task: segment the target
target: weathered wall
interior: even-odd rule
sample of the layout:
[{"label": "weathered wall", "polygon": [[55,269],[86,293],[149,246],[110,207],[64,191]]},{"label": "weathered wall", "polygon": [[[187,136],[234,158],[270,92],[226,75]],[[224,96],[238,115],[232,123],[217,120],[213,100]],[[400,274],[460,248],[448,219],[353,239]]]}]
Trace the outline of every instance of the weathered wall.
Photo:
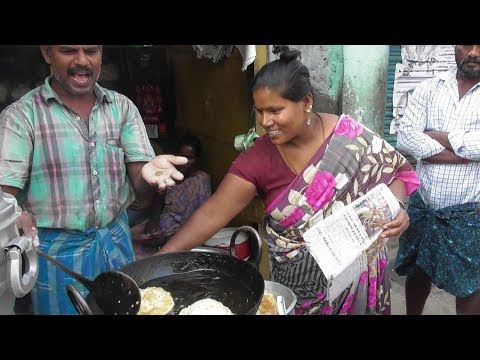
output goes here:
[{"label": "weathered wall", "polygon": [[[388,58],[388,45],[288,45],[302,52],[302,61],[310,70],[315,99],[314,111],[330,112],[338,114],[345,113],[351,115],[379,134],[383,134],[386,94],[386,89]],[[268,61],[273,61],[278,57],[272,53],[273,46],[269,44]]]},{"label": "weathered wall", "polygon": [[388,45],[343,45],[344,67],[344,74],[342,104],[342,109],[343,113],[349,114],[372,130],[379,134],[383,134],[385,110],[386,98],[386,91],[388,60],[388,55],[389,49]]},{"label": "weathered wall", "polygon": [[327,79],[327,85],[328,95],[331,100],[330,100],[333,105],[332,110],[325,108],[325,111],[334,113],[339,114],[342,112],[342,100],[343,80],[344,68],[343,49],[343,45],[326,45],[327,51],[327,64],[328,68]]},{"label": "weathered wall", "polygon": [[251,68],[244,72],[241,71],[242,59],[236,47],[230,57],[216,64],[206,59],[198,59],[190,46],[175,46],[170,49],[175,84],[177,109],[175,123],[176,127],[180,132],[187,129],[201,139],[204,149],[203,164],[206,171],[211,175],[213,189],[215,189],[223,178],[232,162],[238,154],[233,145],[234,137],[239,134],[244,133],[248,129],[252,105],[249,86],[253,74]]}]

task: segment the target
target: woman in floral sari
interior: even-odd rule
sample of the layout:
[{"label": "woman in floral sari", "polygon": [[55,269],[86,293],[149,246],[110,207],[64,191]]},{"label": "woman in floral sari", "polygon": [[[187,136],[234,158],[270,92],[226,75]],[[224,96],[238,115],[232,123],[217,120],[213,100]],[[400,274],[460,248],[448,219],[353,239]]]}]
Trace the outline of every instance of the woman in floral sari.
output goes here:
[{"label": "woman in floral sari", "polygon": [[380,240],[368,253],[368,264],[358,279],[331,302],[326,297],[328,282],[306,246],[302,236],[316,221],[328,216],[337,208],[353,201],[380,183],[386,183],[399,201],[418,187],[419,181],[410,164],[389,144],[349,116],[312,112],[313,98],[308,69],[297,59],[300,53],[285,46],[278,46],[275,50],[281,50],[280,58],[264,66],[255,76],[252,90],[257,120],[268,133],[256,140],[254,145],[237,157],[216,192],[164,246],[159,253],[188,250],[203,243],[246,207],[257,194],[265,202],[266,214],[262,226],[262,237],[268,242],[271,279],[292,289],[297,294],[296,314],[390,314],[390,286],[387,275],[386,239],[401,234],[409,225],[409,217],[402,208],[394,220],[384,225]]}]

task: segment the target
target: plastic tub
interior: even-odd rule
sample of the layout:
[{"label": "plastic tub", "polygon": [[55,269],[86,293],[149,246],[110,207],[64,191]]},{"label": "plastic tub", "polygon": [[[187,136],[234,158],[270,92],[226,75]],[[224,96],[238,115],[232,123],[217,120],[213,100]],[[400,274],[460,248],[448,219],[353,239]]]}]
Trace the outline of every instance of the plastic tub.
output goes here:
[{"label": "plastic tub", "polygon": [[[205,246],[219,248],[230,252],[230,244],[231,238],[237,227],[226,227],[218,232],[211,238],[204,243]],[[247,233],[242,232],[237,235],[235,242],[235,253],[237,257],[243,260],[248,260],[250,253],[250,247]]]}]

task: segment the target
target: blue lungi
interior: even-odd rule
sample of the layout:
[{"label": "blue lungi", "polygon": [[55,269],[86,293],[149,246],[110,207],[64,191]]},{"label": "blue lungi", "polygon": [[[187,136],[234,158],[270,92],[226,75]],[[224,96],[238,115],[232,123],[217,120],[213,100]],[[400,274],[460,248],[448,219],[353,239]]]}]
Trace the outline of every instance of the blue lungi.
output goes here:
[{"label": "blue lungi", "polygon": [[417,267],[421,268],[431,279],[436,286],[459,298],[466,297],[480,290],[480,203],[469,203],[447,207],[437,210],[430,208],[416,191],[411,195],[408,210],[410,218],[410,225],[406,232],[399,238],[399,247],[395,264],[395,270],[400,275],[414,274]]},{"label": "blue lungi", "polygon": [[[131,241],[131,237],[127,214],[124,210],[118,218],[105,228],[99,229],[90,229],[85,232],[71,231],[59,229],[39,228],[40,250],[55,258],[69,268],[92,280],[100,273],[111,270],[116,270],[127,265],[135,260]],[[39,274],[37,282],[31,293],[33,309],[34,313],[44,315],[57,314],[68,315],[77,313],[66,292],[67,284],[73,284],[85,298],[88,294],[88,290],[79,282],[43,258],[39,257]]]}]

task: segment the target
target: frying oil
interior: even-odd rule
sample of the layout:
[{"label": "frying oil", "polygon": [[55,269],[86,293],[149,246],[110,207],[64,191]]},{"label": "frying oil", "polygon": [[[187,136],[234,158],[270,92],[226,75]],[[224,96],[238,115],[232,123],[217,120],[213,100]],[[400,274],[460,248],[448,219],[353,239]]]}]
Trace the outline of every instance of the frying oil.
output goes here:
[{"label": "frying oil", "polygon": [[140,286],[142,288],[151,287],[161,287],[170,292],[174,300],[175,306],[169,314],[176,315],[184,308],[199,300],[207,298],[211,298],[220,302],[229,308],[235,314],[245,314],[252,308],[254,301],[254,291],[244,283],[237,279],[233,279],[230,275],[215,270],[205,269],[200,270],[170,275],[148,281]]}]

